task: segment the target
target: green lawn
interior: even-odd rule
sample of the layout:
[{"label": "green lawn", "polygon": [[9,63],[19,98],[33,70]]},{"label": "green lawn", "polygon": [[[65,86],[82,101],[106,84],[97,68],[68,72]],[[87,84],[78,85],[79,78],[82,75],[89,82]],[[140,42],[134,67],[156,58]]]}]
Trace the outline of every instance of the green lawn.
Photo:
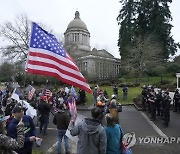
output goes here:
[{"label": "green lawn", "polygon": [[[132,87],[128,88],[128,99],[126,101],[122,100],[122,95],[123,95],[122,91],[122,87],[119,87],[119,92],[118,96],[119,100],[118,101],[122,104],[127,104],[132,103],[132,101],[136,96],[140,94],[142,89],[139,87],[135,88],[137,87]],[[113,93],[113,87],[111,86],[101,86],[100,89],[102,90],[106,90],[108,94],[109,98],[111,98],[111,96]],[[93,96],[87,93],[86,94],[87,98],[87,102],[85,102],[89,105],[93,104]]]},{"label": "green lawn", "polygon": [[[128,90],[128,99],[125,101],[122,100],[122,87],[119,87],[119,102],[122,104],[126,104],[133,103],[133,99],[139,95],[140,93],[141,95],[142,88],[140,88],[144,85],[156,85],[157,83],[161,84],[161,81],[170,81],[171,84],[176,83],[176,77],[171,75],[165,75],[161,77],[160,76],[152,77],[133,78],[120,78],[120,83],[125,84],[133,84],[138,83],[141,85],[138,87],[129,87]],[[110,98],[113,93],[113,87],[111,86],[100,86],[101,91],[102,90],[106,90],[108,94],[109,98]],[[87,93],[87,104],[90,105],[93,103],[93,96]],[[90,85],[93,87],[94,87],[94,85]]]}]

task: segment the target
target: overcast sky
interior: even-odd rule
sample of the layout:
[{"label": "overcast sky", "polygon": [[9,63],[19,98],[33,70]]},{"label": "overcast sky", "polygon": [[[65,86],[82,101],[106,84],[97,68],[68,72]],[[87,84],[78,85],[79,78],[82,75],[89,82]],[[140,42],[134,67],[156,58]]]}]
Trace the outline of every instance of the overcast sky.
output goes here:
[{"label": "overcast sky", "polygon": [[[86,24],[91,36],[90,40],[91,48],[95,47],[98,49],[103,49],[103,48],[107,50],[116,57],[120,58],[117,45],[119,27],[117,23],[116,18],[118,15],[121,5],[118,0],[0,0],[0,24],[7,20],[14,22],[15,16],[24,13],[33,21],[42,23],[49,26],[57,33],[64,33],[68,25],[74,18],[75,11],[78,10],[80,13],[80,17]],[[173,20],[172,25],[174,26],[172,29],[172,35],[176,42],[180,42],[180,22],[179,17],[180,10],[179,8],[180,4],[180,0],[173,0],[170,6],[172,14]]]}]

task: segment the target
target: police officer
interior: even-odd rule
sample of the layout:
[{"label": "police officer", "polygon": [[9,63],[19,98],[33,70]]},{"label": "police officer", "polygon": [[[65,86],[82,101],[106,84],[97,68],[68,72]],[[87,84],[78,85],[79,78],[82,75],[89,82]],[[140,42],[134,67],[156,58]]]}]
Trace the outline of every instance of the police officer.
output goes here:
[{"label": "police officer", "polygon": [[171,99],[169,95],[169,92],[167,91],[165,92],[164,105],[164,123],[165,127],[168,127],[169,126],[170,118],[170,104],[172,100]]},{"label": "police officer", "polygon": [[157,112],[157,116],[160,116],[160,113],[162,101],[162,91],[163,90],[159,89],[157,94],[156,95],[156,106]]},{"label": "police officer", "polygon": [[173,105],[174,103],[175,108],[174,112],[178,112],[179,111],[180,113],[180,94],[178,89],[177,88],[174,94],[173,101]]},{"label": "police officer", "polygon": [[146,110],[147,96],[147,88],[145,84],[142,88],[143,88],[141,93],[142,99],[142,107],[145,112]]},{"label": "police officer", "polygon": [[156,120],[156,101],[155,92],[153,91],[151,91],[149,97],[148,102],[150,103],[151,109],[151,120],[154,121]]}]

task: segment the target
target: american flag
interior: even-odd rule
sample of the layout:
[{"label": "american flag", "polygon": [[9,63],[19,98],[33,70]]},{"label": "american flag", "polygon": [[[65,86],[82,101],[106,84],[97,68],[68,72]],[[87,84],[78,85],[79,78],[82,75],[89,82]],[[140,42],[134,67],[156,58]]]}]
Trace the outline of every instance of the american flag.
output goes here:
[{"label": "american flag", "polygon": [[31,100],[36,90],[33,86],[29,85],[28,88],[28,100]]},{"label": "american flag", "polygon": [[26,70],[30,73],[35,74],[39,74],[47,76],[53,76],[59,79],[63,82],[83,89],[88,92],[92,94],[92,91],[89,86],[86,80],[80,72],[79,69],[72,58],[69,55],[62,46],[53,35],[44,30],[38,25],[34,22],[32,25],[32,32],[30,40],[30,45],[27,64],[26,66]]},{"label": "american flag", "polygon": [[44,95],[48,97],[52,97],[52,93],[49,89],[45,89]]},{"label": "american flag", "polygon": [[70,113],[72,114],[70,115],[76,115],[77,114],[76,101],[74,97],[69,97],[67,100],[68,105]]}]

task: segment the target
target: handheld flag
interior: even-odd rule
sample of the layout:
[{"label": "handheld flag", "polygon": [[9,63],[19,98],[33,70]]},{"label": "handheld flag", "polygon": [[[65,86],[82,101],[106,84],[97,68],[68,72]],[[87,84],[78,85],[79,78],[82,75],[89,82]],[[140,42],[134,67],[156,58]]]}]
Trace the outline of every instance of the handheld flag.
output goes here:
[{"label": "handheld flag", "polygon": [[74,61],[65,50],[62,45],[58,42],[54,35],[51,34],[44,30],[38,25],[34,22],[32,25],[32,31],[30,41],[30,45],[27,64],[26,69],[29,73],[35,74],[39,74],[47,76],[53,76],[59,79],[63,82],[80,88],[92,94],[92,91],[89,86],[86,80],[80,72],[78,67],[77,66]]},{"label": "handheld flag", "polygon": [[33,86],[29,85],[28,88],[28,100],[31,100],[36,90]]},{"label": "handheld flag", "polygon": [[11,96],[12,99],[17,100],[18,103],[20,101],[19,94],[18,90],[15,88]]},{"label": "handheld flag", "polygon": [[78,98],[78,96],[73,86],[72,85],[70,92],[73,94],[75,99],[77,100]]}]

